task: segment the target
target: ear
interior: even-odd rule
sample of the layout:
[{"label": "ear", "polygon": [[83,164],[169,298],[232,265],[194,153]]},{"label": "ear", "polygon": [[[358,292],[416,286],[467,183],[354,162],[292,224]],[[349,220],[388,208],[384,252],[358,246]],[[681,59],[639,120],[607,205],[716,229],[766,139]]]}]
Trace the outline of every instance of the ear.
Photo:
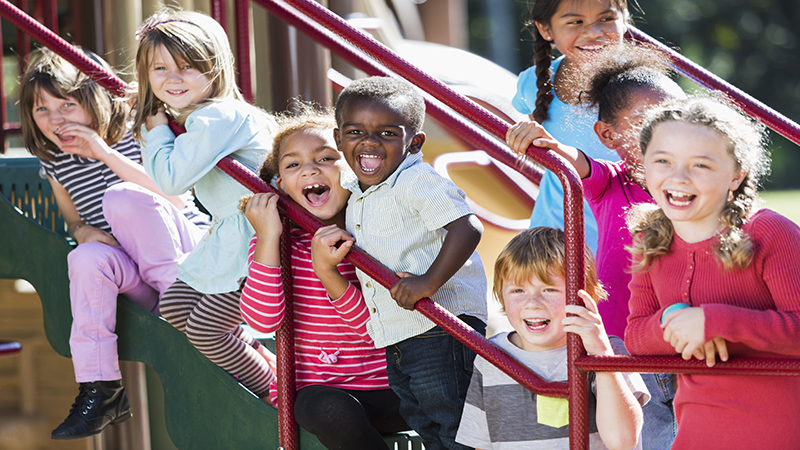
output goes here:
[{"label": "ear", "polygon": [[426,136],[424,132],[420,132],[415,135],[412,140],[407,149],[409,153],[413,153],[412,154],[420,152],[423,145],[426,139]]},{"label": "ear", "polygon": [[611,124],[599,120],[594,123],[594,130],[599,139],[607,148],[616,150],[619,145],[619,142],[614,140],[618,137]]},{"label": "ear", "polygon": [[337,128],[334,128],[333,132],[334,140],[339,151],[343,151],[342,150],[340,142],[340,131],[337,126]]},{"label": "ear", "polygon": [[552,35],[551,28],[549,25],[539,22],[534,22],[537,29],[542,38],[547,41],[551,41],[553,40]]},{"label": "ear", "polygon": [[285,190],[283,186],[282,178],[279,175],[275,180],[275,184],[279,191],[280,191],[285,194]]},{"label": "ear", "polygon": [[748,173],[743,170],[739,171],[737,175],[732,181],[730,187],[730,191],[735,191],[740,186],[747,174]]}]

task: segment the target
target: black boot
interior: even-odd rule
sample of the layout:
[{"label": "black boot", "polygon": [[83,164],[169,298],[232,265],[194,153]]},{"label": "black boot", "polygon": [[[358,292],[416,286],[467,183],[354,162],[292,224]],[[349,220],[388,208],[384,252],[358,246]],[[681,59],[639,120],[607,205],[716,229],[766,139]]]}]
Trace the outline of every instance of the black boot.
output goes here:
[{"label": "black boot", "polygon": [[130,419],[132,415],[129,401],[120,380],[114,381],[99,381],[88,383],[80,383],[79,392],[68,416],[62,424],[52,431],[51,438],[55,440],[75,439],[89,437],[100,433],[107,425],[120,423]]}]

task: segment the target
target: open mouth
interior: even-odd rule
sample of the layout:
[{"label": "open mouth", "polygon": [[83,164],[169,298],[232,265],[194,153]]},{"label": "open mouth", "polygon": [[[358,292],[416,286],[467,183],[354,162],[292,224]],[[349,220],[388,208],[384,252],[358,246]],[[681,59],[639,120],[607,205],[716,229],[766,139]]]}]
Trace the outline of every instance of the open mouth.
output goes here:
[{"label": "open mouth", "polygon": [[57,133],[54,133],[58,140],[64,143],[69,142],[70,142],[76,138],[73,136],[68,136]]},{"label": "open mouth", "polygon": [[524,321],[529,330],[536,331],[540,331],[545,329],[549,325],[551,321],[548,319],[525,319]]},{"label": "open mouth", "polygon": [[361,154],[358,159],[358,164],[361,171],[365,173],[371,173],[377,171],[381,164],[384,159],[379,156],[371,154]]},{"label": "open mouth", "polygon": [[187,92],[189,90],[166,90],[167,93],[171,95],[179,95]]},{"label": "open mouth", "polygon": [[689,194],[678,191],[667,190],[665,193],[666,198],[670,205],[678,207],[684,207],[690,205],[697,196]]},{"label": "open mouth", "polygon": [[325,203],[329,197],[331,189],[327,186],[323,184],[315,184],[304,187],[302,192],[308,203],[314,206],[318,206]]}]

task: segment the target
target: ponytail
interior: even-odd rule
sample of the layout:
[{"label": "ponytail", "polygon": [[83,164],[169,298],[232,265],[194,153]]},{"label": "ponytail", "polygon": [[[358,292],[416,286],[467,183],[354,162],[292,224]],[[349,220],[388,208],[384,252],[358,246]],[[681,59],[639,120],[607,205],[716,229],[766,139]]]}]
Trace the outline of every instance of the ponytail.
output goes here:
[{"label": "ponytail", "polygon": [[550,71],[552,45],[550,41],[545,40],[534,26],[534,59],[535,71],[537,78],[537,95],[535,103],[535,108],[532,114],[533,118],[536,122],[542,123],[548,119],[548,112],[549,106],[553,99],[553,87],[551,69]]}]

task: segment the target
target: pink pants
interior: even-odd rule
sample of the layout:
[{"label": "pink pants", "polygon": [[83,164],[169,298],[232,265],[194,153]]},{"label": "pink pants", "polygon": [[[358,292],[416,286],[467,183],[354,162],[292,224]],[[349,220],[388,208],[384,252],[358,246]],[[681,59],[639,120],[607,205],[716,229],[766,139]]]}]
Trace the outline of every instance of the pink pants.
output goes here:
[{"label": "pink pants", "polygon": [[121,379],[118,362],[117,339],[115,332],[118,294],[122,294],[149,311],[158,314],[159,298],[177,279],[177,262],[181,256],[191,251],[203,235],[204,231],[188,221],[182,213],[167,200],[136,184],[125,182],[109,188],[103,198],[104,215],[121,247],[114,247],[96,242],[82,243],[68,255],[71,307],[73,319],[70,340],[71,353],[77,382],[108,381]]}]

